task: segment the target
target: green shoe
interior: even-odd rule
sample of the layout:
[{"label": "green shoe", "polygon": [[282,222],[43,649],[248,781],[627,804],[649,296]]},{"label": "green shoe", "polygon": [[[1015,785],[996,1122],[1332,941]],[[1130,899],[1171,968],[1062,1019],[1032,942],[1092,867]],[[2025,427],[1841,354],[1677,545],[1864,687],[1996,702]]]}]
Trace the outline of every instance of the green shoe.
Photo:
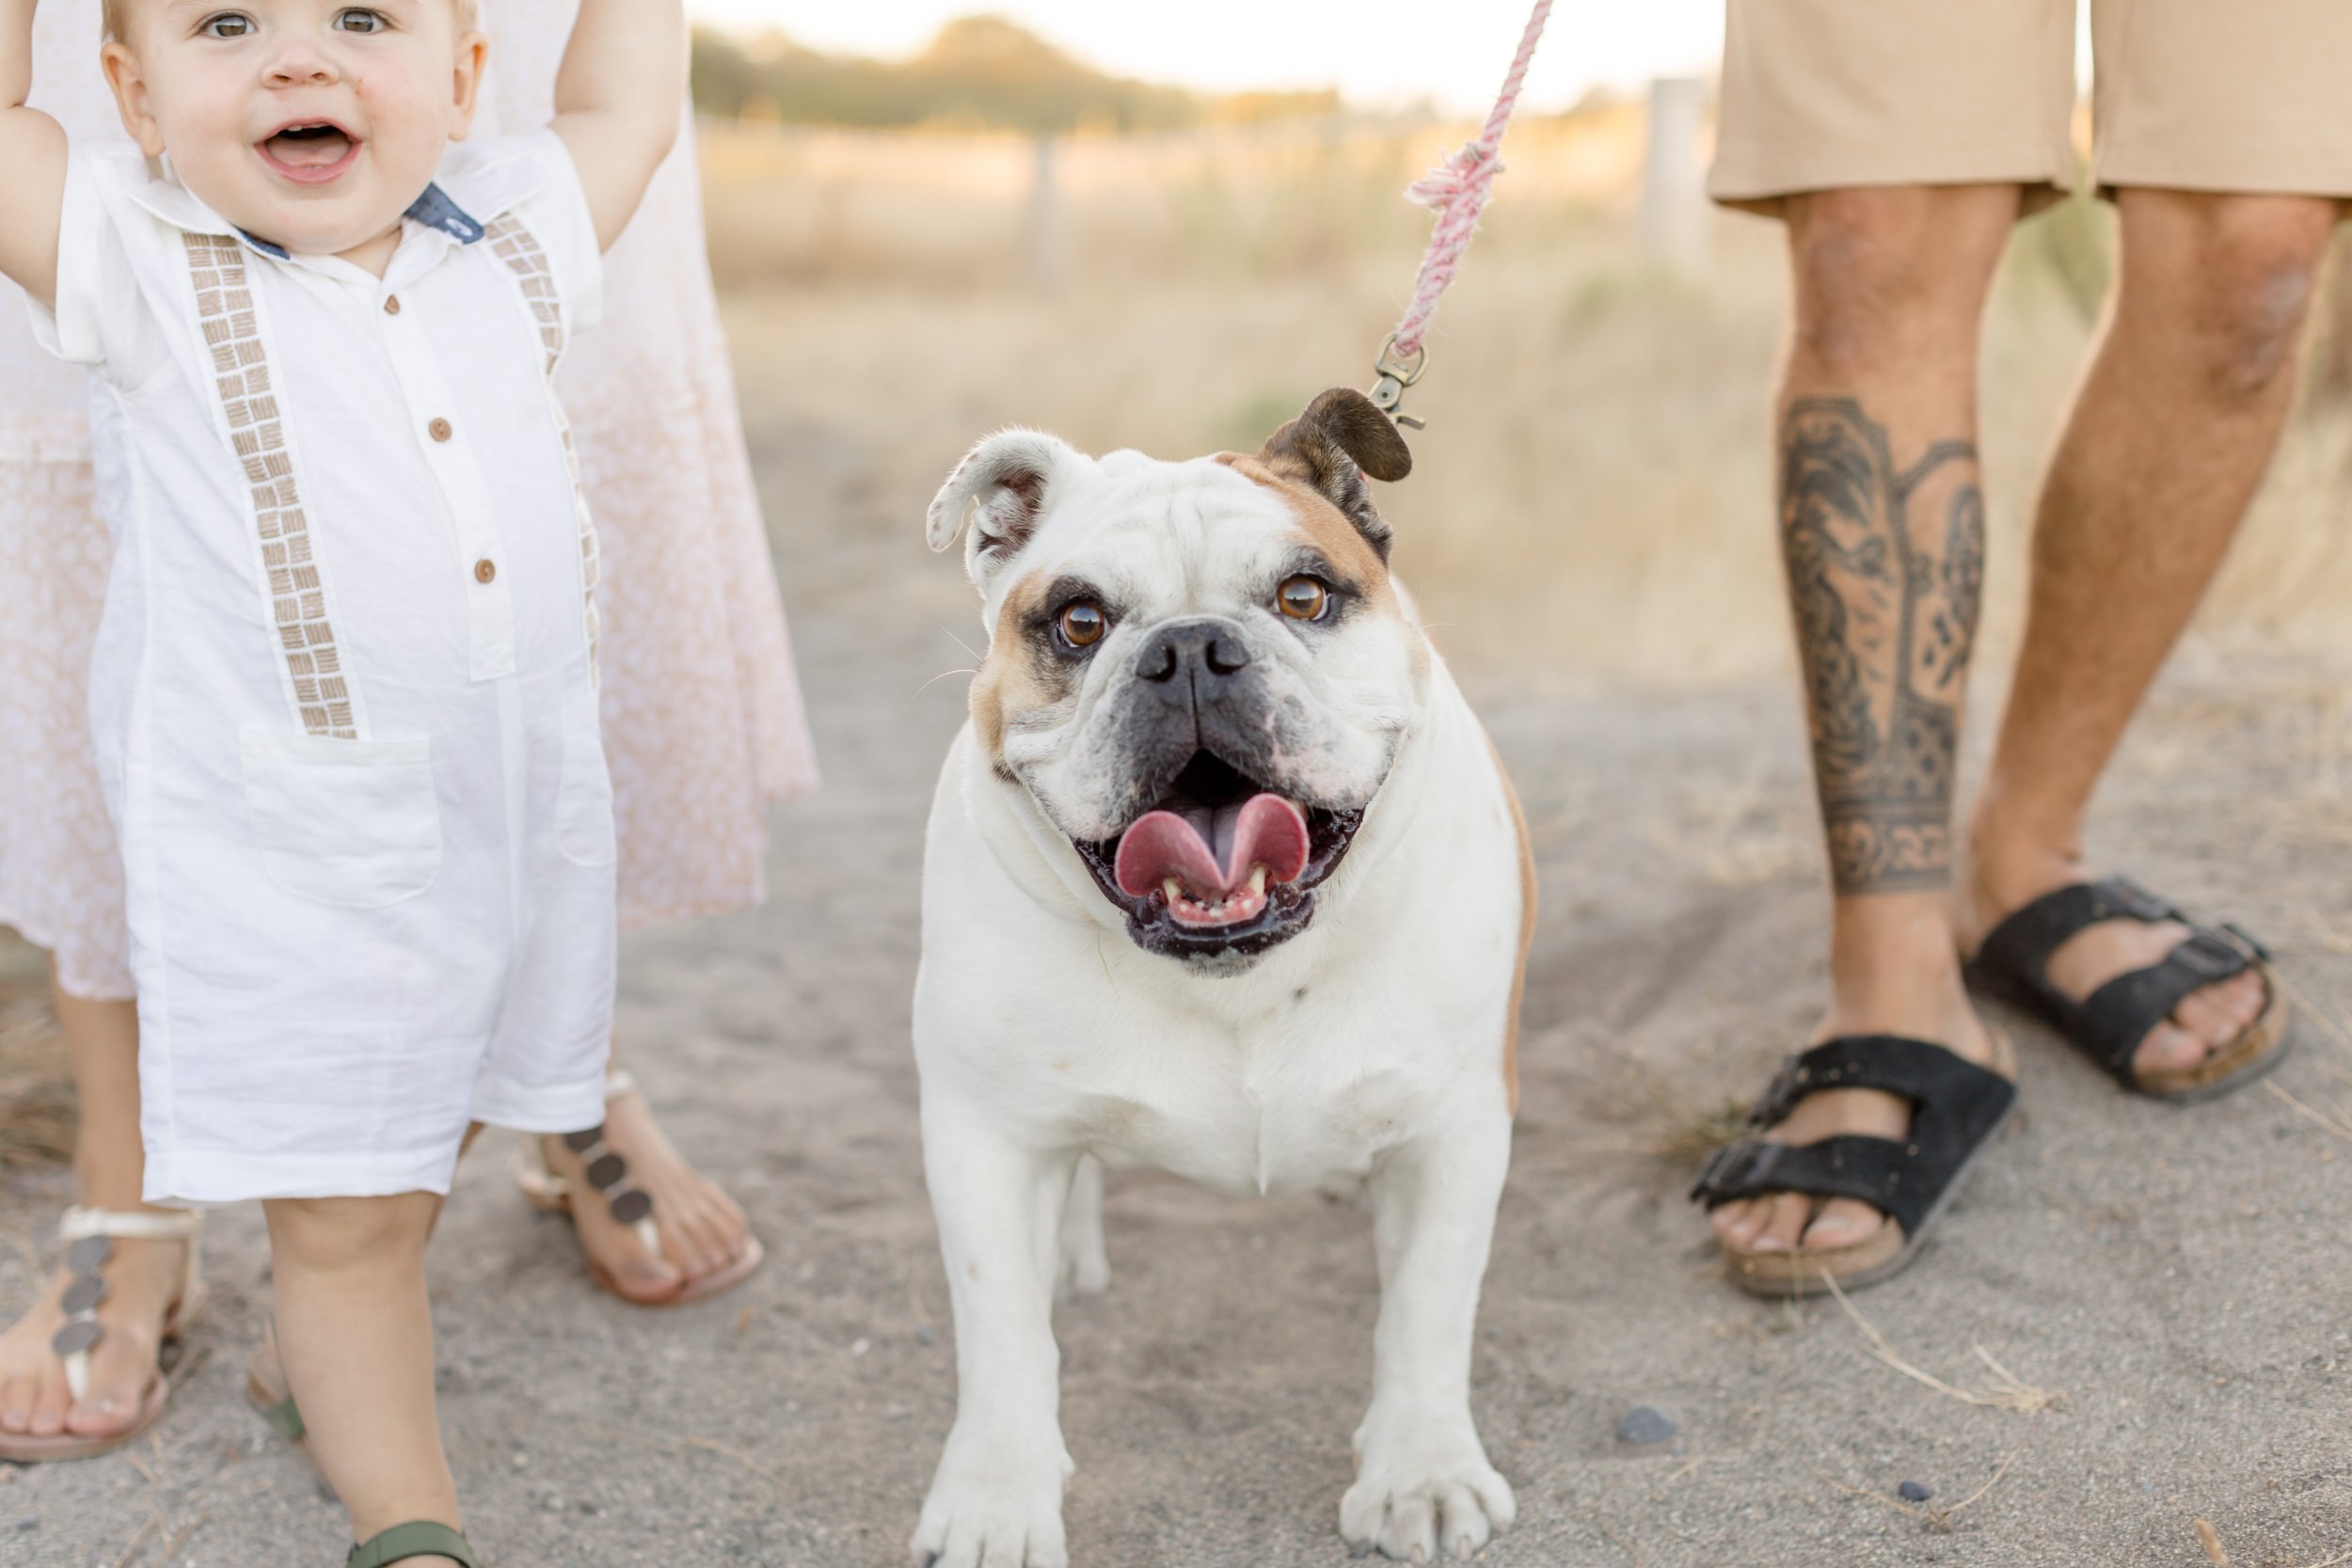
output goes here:
[{"label": "green shoe", "polygon": [[414,1521],[387,1528],[366,1543],[355,1545],[346,1560],[345,1568],[379,1568],[421,1556],[437,1555],[450,1558],[469,1568],[480,1568],[464,1535],[447,1525],[429,1521]]}]

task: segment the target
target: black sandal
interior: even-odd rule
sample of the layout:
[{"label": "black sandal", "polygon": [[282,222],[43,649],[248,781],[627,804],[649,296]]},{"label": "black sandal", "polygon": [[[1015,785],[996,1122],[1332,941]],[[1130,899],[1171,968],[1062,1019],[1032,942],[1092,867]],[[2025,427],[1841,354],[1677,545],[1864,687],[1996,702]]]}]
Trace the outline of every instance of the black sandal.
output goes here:
[{"label": "black sandal", "polygon": [[346,1560],[345,1568],[380,1568],[414,1558],[436,1555],[449,1558],[468,1568],[480,1568],[465,1535],[445,1524],[430,1521],[413,1521],[387,1528],[368,1541],[354,1546]]},{"label": "black sandal", "polygon": [[1722,1242],[1734,1283],[1758,1296],[1786,1297],[1822,1293],[1833,1280],[1841,1289],[1856,1289],[1889,1277],[1911,1262],[1973,1164],[2015,1108],[2014,1055],[2006,1034],[1991,1033],[1998,1069],[1980,1066],[1931,1042],[1883,1035],[1840,1037],[1788,1058],[1749,1117],[1758,1129],[1784,1122],[1805,1096],[1829,1089],[1873,1089],[1902,1097],[1914,1107],[1911,1132],[1901,1140],[1846,1133],[1798,1146],[1752,1135],[1717,1150],[1705,1164],[1690,1195],[1710,1212],[1724,1203],[1783,1192],[1855,1198],[1878,1210],[1890,1222],[1861,1242],[1841,1247],[1762,1252]]},{"label": "black sandal", "polygon": [[[2285,1054],[2288,1004],[2263,943],[2233,924],[2210,928],[2189,920],[2176,907],[2125,879],[2113,879],[2066,886],[2022,906],[1994,927],[1963,969],[1970,987],[2040,1019],[2136,1093],[2177,1102],[2201,1101],[2230,1092],[2271,1069]],[[2231,1046],[2192,1068],[2137,1071],[2133,1059],[2147,1037],[2188,994],[2250,970],[2260,973],[2267,994],[2264,1011]],[[2078,1002],[2049,982],[2045,966],[2050,956],[2077,932],[2117,918],[2151,925],[2177,921],[2192,932],[2158,963],[2119,975]]]}]

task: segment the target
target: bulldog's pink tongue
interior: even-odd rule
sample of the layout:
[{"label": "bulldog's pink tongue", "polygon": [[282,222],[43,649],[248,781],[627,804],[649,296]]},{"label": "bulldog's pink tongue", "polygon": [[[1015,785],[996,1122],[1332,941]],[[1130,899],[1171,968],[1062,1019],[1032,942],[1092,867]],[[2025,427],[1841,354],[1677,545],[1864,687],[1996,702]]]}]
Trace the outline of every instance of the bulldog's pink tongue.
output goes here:
[{"label": "bulldog's pink tongue", "polygon": [[[1166,810],[1150,813],[1129,828],[1121,839],[1115,868],[1117,882],[1131,896],[1142,897],[1156,890],[1168,893],[1171,913],[1179,922],[1193,925],[1231,925],[1252,917],[1264,908],[1266,885],[1295,879],[1305,868],[1310,854],[1308,827],[1299,807],[1276,794],[1261,793],[1238,807],[1197,814],[1199,820]],[[1223,864],[1212,847],[1211,838],[1224,842]],[[1252,875],[1262,865],[1266,873],[1263,879]]]}]

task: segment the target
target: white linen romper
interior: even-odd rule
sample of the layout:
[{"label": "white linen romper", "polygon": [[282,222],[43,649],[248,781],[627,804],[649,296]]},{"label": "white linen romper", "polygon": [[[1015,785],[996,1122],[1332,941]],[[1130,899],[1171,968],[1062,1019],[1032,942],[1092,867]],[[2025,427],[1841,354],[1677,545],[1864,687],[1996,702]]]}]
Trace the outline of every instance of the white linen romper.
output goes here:
[{"label": "white linen romper", "polygon": [[447,1191],[469,1119],[545,1133],[600,1123],[614,977],[614,829],[596,713],[595,541],[551,375],[569,334],[598,316],[601,259],[579,180],[561,139],[546,134],[454,149],[408,216],[385,277],[243,235],[128,148],[76,152],[68,172],[55,316],[35,312],[44,347],[98,372],[92,424],[101,504],[115,547],[89,695],[99,770],[123,847],[138,1014],[147,1199],[159,1204]]}]

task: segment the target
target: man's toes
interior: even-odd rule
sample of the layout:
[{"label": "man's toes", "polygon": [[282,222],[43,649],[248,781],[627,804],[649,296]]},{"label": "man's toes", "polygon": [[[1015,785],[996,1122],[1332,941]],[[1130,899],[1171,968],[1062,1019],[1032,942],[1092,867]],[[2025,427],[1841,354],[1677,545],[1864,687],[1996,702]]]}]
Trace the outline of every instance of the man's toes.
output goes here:
[{"label": "man's toes", "polygon": [[2168,1022],[2153,1029],[2135,1054],[2134,1065],[2139,1070],[2180,1070],[2195,1068],[2206,1058],[2207,1048],[2203,1038]]},{"label": "man's toes", "polygon": [[1851,1198],[1833,1198],[1824,1203],[1820,1212],[1803,1233],[1803,1245],[1809,1249],[1823,1250],[1853,1245],[1868,1238],[1885,1222],[1882,1214],[1868,1205]]},{"label": "man's toes", "polygon": [[2259,972],[2250,970],[2234,976],[2215,990],[2232,1014],[2240,1033],[2254,1023],[2261,1016],[2268,1002],[2268,983]]},{"label": "man's toes", "polygon": [[1770,1196],[1770,1215],[1750,1244],[1753,1250],[1763,1252],[1793,1251],[1798,1247],[1812,1212],[1812,1199],[1802,1194],[1783,1193]]},{"label": "man's toes", "polygon": [[1727,1202],[1715,1209],[1708,1216],[1709,1223],[1720,1241],[1740,1246],[1747,1244],[1753,1233],[1758,1205],[1753,1200],[1742,1199]]},{"label": "man's toes", "polygon": [[2243,1028],[2230,1002],[2216,987],[2190,993],[2176,1006],[2169,1021],[2183,1031],[2196,1037],[2209,1052],[2225,1048],[2233,1042]]}]

